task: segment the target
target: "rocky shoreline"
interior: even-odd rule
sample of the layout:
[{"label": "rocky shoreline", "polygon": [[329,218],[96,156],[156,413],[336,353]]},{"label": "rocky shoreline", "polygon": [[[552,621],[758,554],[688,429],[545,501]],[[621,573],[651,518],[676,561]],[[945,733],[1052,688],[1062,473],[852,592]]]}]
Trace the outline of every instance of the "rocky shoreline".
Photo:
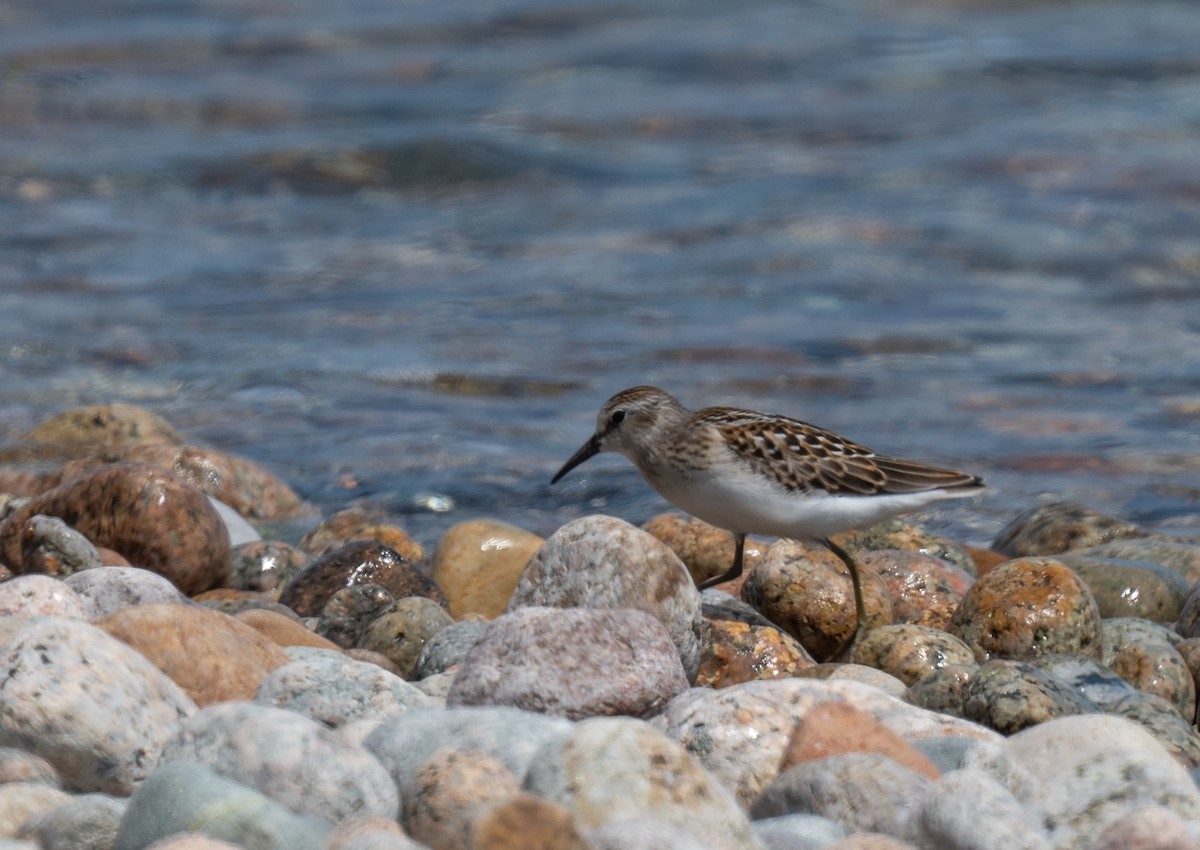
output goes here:
[{"label": "rocky shoreline", "polygon": [[733,551],[729,535],[678,514],[658,516],[641,528],[602,514],[574,519],[545,539],[497,520],[468,520],[449,529],[429,552],[386,518],[355,508],[327,517],[296,543],[260,539],[252,524],[312,514],[285,483],[245,459],[187,444],[167,422],[136,407],[112,405],[71,411],[42,424],[4,452],[0,476],[0,634],[0,848],[313,848],[317,850],[587,850],[969,850],[999,847],[1056,850],[1181,850],[1200,846],[1200,739],[1195,724],[1200,652],[1200,542],[1164,537],[1076,505],[1042,504],[1013,519],[988,550],[971,549],[898,521],[840,538],[862,563],[869,630],[842,658],[829,657],[855,629],[849,577],[828,551],[789,541],[748,541],[743,579],[699,593],[695,583],[725,570]]}]

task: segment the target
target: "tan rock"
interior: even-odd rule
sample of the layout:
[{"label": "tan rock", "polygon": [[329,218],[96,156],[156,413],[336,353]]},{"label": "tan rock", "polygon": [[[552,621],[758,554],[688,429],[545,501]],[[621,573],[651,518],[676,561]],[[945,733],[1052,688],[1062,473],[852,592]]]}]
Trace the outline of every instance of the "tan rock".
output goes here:
[{"label": "tan rock", "polygon": [[[669,546],[686,566],[698,585],[708,579],[725,573],[731,567],[735,550],[734,538],[731,533],[694,518],[675,513],[667,513],[655,517],[644,524],[642,528]],[[765,555],[769,544],[747,537],[743,554],[743,575],[749,572]]]},{"label": "tan rock", "polygon": [[787,677],[817,664],[795,638],[772,626],[754,625],[735,620],[711,620],[705,634],[700,668],[694,684],[699,687],[721,688],[753,680]]},{"label": "tan rock", "polygon": [[178,445],[182,443],[180,435],[165,419],[143,408],[126,404],[111,404],[82,407],[66,411],[43,422],[25,434],[18,442],[33,446],[36,457],[66,460],[89,457],[103,457],[111,460],[122,459],[135,447],[148,444]]},{"label": "tan rock", "polygon": [[307,646],[340,651],[340,647],[323,637],[313,632],[294,620],[275,612],[262,609],[248,609],[234,615],[237,620],[251,627],[280,647],[297,646]]},{"label": "tan rock", "polygon": [[422,792],[406,794],[403,800],[404,820],[413,838],[437,850],[467,850],[471,847],[473,826],[477,815],[488,806],[514,796],[520,789],[520,780],[503,762],[485,752],[445,749],[435,752],[416,772],[410,786]]},{"label": "tan rock", "polygon": [[493,520],[482,519],[461,522],[448,529],[440,538],[434,557],[433,578],[447,598],[451,615],[457,618],[470,614],[478,614],[490,619],[504,613],[511,595],[529,559],[545,543],[542,538],[516,527]]},{"label": "tan rock", "polygon": [[494,806],[479,817],[475,825],[472,850],[590,850],[590,846],[580,833],[569,811],[561,805],[528,793],[520,793]]},{"label": "tan rock", "polygon": [[818,705],[803,715],[793,728],[787,743],[779,769],[780,773],[802,762],[850,752],[871,752],[881,754],[906,767],[934,780],[941,774],[925,756],[869,714],[846,703],[826,702]]}]

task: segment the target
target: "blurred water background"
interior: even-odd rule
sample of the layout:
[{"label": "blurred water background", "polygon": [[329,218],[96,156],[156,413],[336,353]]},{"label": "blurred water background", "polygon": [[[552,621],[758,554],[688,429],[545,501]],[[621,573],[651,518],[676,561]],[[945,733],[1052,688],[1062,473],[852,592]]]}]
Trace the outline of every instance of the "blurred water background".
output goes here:
[{"label": "blurred water background", "polygon": [[606,511],[639,523],[665,507],[622,458],[595,459],[552,490],[547,479],[591,431],[600,402],[625,385],[657,383],[690,405],[737,404],[812,420],[884,452],[971,469],[994,485],[990,497],[929,512],[933,527],[974,543],[987,542],[1009,517],[1044,498],[1071,499],[1157,527],[1200,534],[1200,4],[1192,0],[742,0],[344,0],[0,0],[0,443],[70,405],[128,400],[160,412],[190,439],[257,459],[326,511],[363,501],[395,511],[426,545],[456,520],[489,515],[545,534],[579,512]]}]

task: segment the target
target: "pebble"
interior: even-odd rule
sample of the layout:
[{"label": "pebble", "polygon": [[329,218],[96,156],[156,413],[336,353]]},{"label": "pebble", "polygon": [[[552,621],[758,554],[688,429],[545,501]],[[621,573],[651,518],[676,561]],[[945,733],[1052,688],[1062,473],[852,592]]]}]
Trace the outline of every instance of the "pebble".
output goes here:
[{"label": "pebble", "polygon": [[128,799],[101,794],[80,794],[72,797],[24,824],[21,830],[22,835],[34,838],[42,850],[98,850],[112,847],[128,805]]},{"label": "pebble", "polygon": [[1166,567],[1181,575],[1190,587],[1200,581],[1200,545],[1179,540],[1166,539],[1159,537],[1140,537],[1116,540],[1078,551],[1077,554],[1150,562]]},{"label": "pebble", "polygon": [[439,850],[471,850],[474,821],[489,806],[515,796],[521,789],[520,779],[502,762],[486,753],[448,748],[436,752],[419,767],[412,782],[424,792],[405,796],[402,821],[409,834],[416,840]]},{"label": "pebble", "polygon": [[879,576],[883,581],[891,602],[893,622],[899,624],[907,623],[941,629],[945,629],[953,613],[974,581],[974,577],[961,567],[948,561],[918,551],[892,550],[861,551],[857,556],[858,564]]},{"label": "pebble", "polygon": [[165,576],[184,593],[191,594],[226,584],[231,572],[230,540],[224,522],[202,491],[155,466],[135,463],[106,464],[38,495],[0,523],[0,558],[16,573],[27,571],[22,559],[21,540],[25,523],[36,514],[59,516],[94,543],[116,550],[135,564]]},{"label": "pebble", "polygon": [[23,568],[26,572],[60,576],[67,576],[84,570],[98,568],[103,562],[97,549],[88,538],[57,517],[35,514],[26,521],[21,533],[20,545]]},{"label": "pebble", "polygon": [[417,843],[405,835],[402,829],[396,821],[382,818],[363,818],[337,824],[326,838],[324,850],[428,850],[425,846]]},{"label": "pebble", "polygon": [[1189,584],[1182,576],[1167,567],[1144,561],[1136,561],[1076,553],[1063,554],[1057,559],[1075,572],[1087,585],[1103,618],[1134,617],[1155,621],[1171,623],[1178,619],[1189,594]]},{"label": "pebble", "polygon": [[[795,541],[781,540],[770,547],[761,563],[747,578],[742,590],[743,599],[774,623],[798,640],[814,659],[827,659],[854,635],[856,625],[854,597],[849,572],[841,560],[822,546]],[[868,626],[872,628],[892,623],[892,612],[885,585],[877,575],[865,569],[860,571]]]},{"label": "pebble", "polygon": [[20,836],[22,826],[29,821],[37,818],[56,807],[71,799],[70,795],[59,789],[40,783],[13,782],[0,786],[0,838],[15,838]]},{"label": "pebble", "polygon": [[776,817],[757,819],[752,823],[758,837],[768,850],[817,850],[833,844],[846,836],[846,830],[834,820],[817,815],[803,814],[789,814]]},{"label": "pebble", "polygon": [[423,680],[431,676],[451,670],[461,664],[488,626],[487,622],[480,620],[461,620],[449,624],[430,638],[422,649],[413,673],[414,678]]},{"label": "pebble", "polygon": [[752,680],[790,677],[817,664],[796,639],[772,625],[759,625],[732,619],[715,619],[706,616],[708,627],[704,632],[701,663],[694,684],[701,687],[722,688]]},{"label": "pebble", "polygon": [[412,596],[426,596],[444,605],[445,600],[441,592],[432,581],[417,570],[413,562],[382,543],[371,541],[360,541],[349,543],[320,556],[283,588],[278,600],[303,617],[318,616],[329,599],[340,589],[354,585],[373,584],[382,586],[396,599]]},{"label": "pebble", "polygon": [[19,440],[38,458],[59,460],[102,456],[122,458],[139,445],[181,445],[184,439],[164,418],[146,409],[131,404],[107,404],[73,408],[47,419],[24,434]]},{"label": "pebble", "polygon": [[1147,533],[1135,525],[1073,503],[1056,502],[1031,508],[1021,513],[999,531],[991,546],[993,550],[1014,558],[1052,555],[1096,546],[1120,539],[1145,537]]},{"label": "pebble", "polygon": [[376,542],[398,554],[405,561],[415,564],[425,558],[425,550],[401,527],[391,522],[381,513],[358,508],[350,508],[335,513],[304,535],[299,544],[299,548],[317,558],[321,557],[354,542]]},{"label": "pebble", "polygon": [[518,793],[490,807],[481,813],[475,822],[472,850],[596,850],[595,846],[584,838],[569,811],[563,806],[528,793]]},{"label": "pebble", "polygon": [[333,650],[338,650],[339,646],[311,631],[295,619],[273,610],[257,609],[252,608],[239,612],[234,615],[237,620],[249,626],[280,647],[305,646]]},{"label": "pebble", "polygon": [[44,575],[21,575],[0,583],[0,616],[4,617],[17,615],[26,616],[47,615],[86,619],[85,602],[77,593],[61,580]]},{"label": "pebble", "polygon": [[356,643],[357,648],[378,652],[395,664],[404,679],[412,678],[419,657],[427,641],[453,622],[450,616],[437,601],[420,596],[396,599],[391,608],[372,621]]},{"label": "pebble", "polygon": [[1007,787],[982,770],[960,769],[942,775],[920,802],[915,816],[917,845],[942,850],[990,850],[1001,847],[1007,850],[1053,850],[1041,826],[1041,813],[1036,808],[1023,805]]},{"label": "pebble", "polygon": [[733,795],[690,752],[646,723],[627,717],[594,717],[575,723],[565,735],[547,742],[531,764],[524,778],[525,789],[566,807],[585,830],[631,819],[646,819],[672,825],[695,837],[708,850],[756,850],[762,846]]},{"label": "pebble", "polygon": [[649,818],[633,818],[607,823],[588,831],[588,843],[595,850],[708,850],[709,845],[680,826]]},{"label": "pebble", "polygon": [[1143,639],[1130,641],[1120,648],[1106,663],[1119,676],[1139,691],[1162,697],[1171,703],[1181,716],[1190,720],[1196,714],[1196,686],[1190,670],[1180,653],[1169,643]]},{"label": "pebble", "polygon": [[978,668],[964,689],[962,711],[963,716],[1005,734],[1010,734],[1057,717],[1101,711],[1098,705],[1056,677],[1030,662],[997,659],[985,663]]},{"label": "pebble", "polygon": [[852,648],[850,658],[852,662],[879,669],[896,677],[907,686],[911,686],[935,671],[951,664],[966,665],[974,663],[974,655],[970,647],[954,636],[934,628],[912,624],[894,624],[875,628],[866,633]]},{"label": "pebble", "polygon": [[257,850],[323,850],[323,837],[330,831],[330,823],[317,818],[302,816],[247,785],[221,775],[204,765],[192,760],[174,760],[160,765],[133,794],[119,828],[113,850],[145,850],[159,840],[184,832],[197,833],[241,847]]},{"label": "pebble", "polygon": [[53,766],[45,759],[13,747],[0,747],[0,784],[15,782],[34,782],[60,788],[61,782]]},{"label": "pebble", "polygon": [[1186,821],[1171,810],[1160,806],[1149,805],[1135,808],[1123,813],[1104,827],[1097,839],[1095,850],[1194,850],[1200,846],[1200,821]]},{"label": "pebble", "polygon": [[909,687],[904,698],[913,705],[937,712],[958,716],[962,716],[964,698],[967,686],[978,667],[974,663],[948,665],[932,672]]},{"label": "pebble", "polygon": [[[731,533],[694,518],[676,513],[667,513],[656,516],[642,525],[642,529],[663,542],[674,551],[688,570],[697,586],[708,579],[725,574],[732,564],[735,551],[734,541]],[[749,573],[764,557],[768,544],[749,537],[745,541],[743,555],[743,573]]]},{"label": "pebble", "polygon": [[364,719],[380,720],[398,715],[415,708],[433,707],[433,701],[413,685],[375,665],[351,659],[338,651],[306,653],[303,657],[278,666],[264,678],[254,698],[257,703],[290,710],[336,729],[351,722]]},{"label": "pebble", "polygon": [[81,598],[85,618],[95,621],[127,608],[139,605],[158,603],[186,603],[187,599],[169,580],[155,572],[138,568],[112,566],[73,574],[64,578],[63,583],[74,591]]},{"label": "pebble", "polygon": [[637,608],[659,618],[671,636],[690,682],[699,670],[703,622],[699,596],[689,573],[675,554],[658,539],[621,520],[600,514],[576,519],[560,527],[531,558],[509,602],[509,611],[524,607]]},{"label": "pebble", "polygon": [[869,685],[886,694],[902,700],[907,692],[905,684],[893,675],[878,669],[855,663],[825,663],[803,669],[794,675],[798,678],[809,678],[830,681],[854,681]]},{"label": "pebble", "polygon": [[394,608],[396,599],[383,585],[372,583],[352,585],[338,589],[325,603],[315,626],[315,632],[337,645],[346,648],[354,647],[366,631],[371,622]]},{"label": "pebble", "polygon": [[269,540],[256,540],[234,546],[232,552],[232,569],[230,585],[239,589],[257,591],[276,591],[306,568],[313,558],[297,547],[281,541]]},{"label": "pebble", "polygon": [[670,699],[688,688],[688,682],[671,637],[658,619],[638,609],[569,609],[528,607],[505,614],[489,624],[462,663],[447,696],[447,705],[506,705],[576,719],[600,715],[652,716]]},{"label": "pebble", "polygon": [[809,761],[849,752],[868,752],[886,756],[901,765],[931,779],[936,779],[941,772],[923,754],[869,714],[845,703],[827,702],[818,705],[806,713],[794,726],[786,744],[779,767],[780,773],[804,761]]},{"label": "pebble", "polygon": [[977,574],[976,563],[964,546],[950,539],[933,533],[914,523],[900,519],[890,519],[867,528],[833,536],[836,541],[840,541],[841,545],[859,554],[875,550],[899,550],[915,552],[954,564],[972,576]]},{"label": "pebble", "polygon": [[1099,657],[1101,650],[1101,619],[1096,603],[1086,585],[1065,565],[1055,560],[1023,558],[1007,562],[989,571],[972,586],[951,619],[949,631],[969,646],[980,661],[991,658],[1028,659],[1054,652],[1074,652]]},{"label": "pebble", "polygon": [[174,681],[201,707],[231,700],[247,700],[253,698],[266,674],[289,660],[276,644],[236,618],[196,605],[164,604],[146,604],[124,609],[97,621],[96,626],[139,652]]},{"label": "pebble", "polygon": [[315,816],[334,823],[362,816],[397,817],[400,799],[396,787],[381,764],[363,747],[350,742],[318,722],[291,711],[245,702],[230,702],[211,706],[190,717],[162,753],[162,761],[185,760],[200,762],[222,776],[247,785],[298,813]]},{"label": "pebble", "polygon": [[127,796],[149,772],[165,744],[176,732],[181,722],[197,710],[185,692],[138,652],[94,626],[76,619],[40,617],[27,620],[0,647],[0,717],[0,746],[17,747],[51,763],[67,788]]},{"label": "pebble", "polygon": [[450,613],[457,619],[469,614],[476,614],[491,620],[504,612],[519,578],[530,558],[545,543],[542,538],[524,530],[495,520],[479,519],[460,522],[446,530],[440,538],[433,559],[433,579],[446,596]]}]

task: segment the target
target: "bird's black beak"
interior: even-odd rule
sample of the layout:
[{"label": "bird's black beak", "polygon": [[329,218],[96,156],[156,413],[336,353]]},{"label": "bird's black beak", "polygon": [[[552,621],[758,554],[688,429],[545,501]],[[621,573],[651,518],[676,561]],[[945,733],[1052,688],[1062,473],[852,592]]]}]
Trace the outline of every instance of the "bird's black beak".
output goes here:
[{"label": "bird's black beak", "polygon": [[581,464],[601,451],[599,435],[593,435],[563,466],[552,479],[550,483],[555,484],[571,470]]}]

